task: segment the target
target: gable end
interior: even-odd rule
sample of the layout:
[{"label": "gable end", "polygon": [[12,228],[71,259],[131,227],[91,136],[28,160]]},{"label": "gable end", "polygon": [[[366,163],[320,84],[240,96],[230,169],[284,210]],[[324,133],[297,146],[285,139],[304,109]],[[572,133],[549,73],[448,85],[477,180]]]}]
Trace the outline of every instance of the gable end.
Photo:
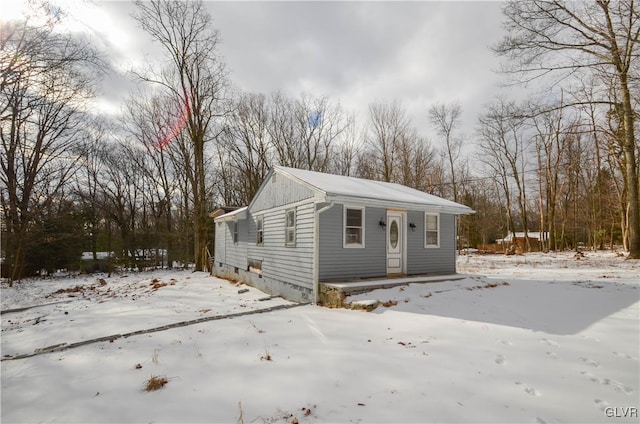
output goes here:
[{"label": "gable end", "polygon": [[274,166],[270,171],[256,194],[249,207],[252,213],[266,210],[281,206],[287,205],[309,199],[313,198],[322,193],[318,190],[284,173],[280,172]]}]

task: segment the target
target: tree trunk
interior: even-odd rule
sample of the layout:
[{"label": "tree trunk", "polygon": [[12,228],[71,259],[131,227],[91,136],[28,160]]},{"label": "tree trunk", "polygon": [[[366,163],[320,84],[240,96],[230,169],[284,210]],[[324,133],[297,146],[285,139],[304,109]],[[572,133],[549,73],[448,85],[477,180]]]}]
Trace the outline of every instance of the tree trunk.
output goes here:
[{"label": "tree trunk", "polygon": [[628,183],[628,200],[627,204],[628,214],[628,246],[629,252],[628,259],[640,259],[640,208],[639,183],[635,153],[634,116],[634,111],[632,105],[631,97],[628,86],[626,73],[623,73],[620,77],[622,83],[624,128],[624,150],[626,178]]}]

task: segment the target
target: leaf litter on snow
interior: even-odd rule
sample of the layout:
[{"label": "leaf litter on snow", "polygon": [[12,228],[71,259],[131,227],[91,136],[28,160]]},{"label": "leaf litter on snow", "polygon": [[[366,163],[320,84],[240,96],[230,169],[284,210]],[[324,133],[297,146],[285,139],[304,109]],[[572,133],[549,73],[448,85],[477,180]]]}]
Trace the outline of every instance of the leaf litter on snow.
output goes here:
[{"label": "leaf litter on snow", "polygon": [[[73,343],[114,334],[122,334],[200,318],[205,314],[209,316],[225,315],[241,309],[254,310],[291,303],[281,298],[273,297],[264,302],[264,292],[251,288],[240,297],[234,285],[225,280],[211,277],[208,273],[170,270],[159,270],[109,278],[105,275],[52,279],[34,279],[17,284],[12,288],[2,286],[2,311],[18,306],[27,309],[3,315],[2,336],[2,355],[13,356],[32,352],[37,349],[62,343]],[[47,331],[44,336],[24,327],[35,322],[40,326],[45,325]]]}]

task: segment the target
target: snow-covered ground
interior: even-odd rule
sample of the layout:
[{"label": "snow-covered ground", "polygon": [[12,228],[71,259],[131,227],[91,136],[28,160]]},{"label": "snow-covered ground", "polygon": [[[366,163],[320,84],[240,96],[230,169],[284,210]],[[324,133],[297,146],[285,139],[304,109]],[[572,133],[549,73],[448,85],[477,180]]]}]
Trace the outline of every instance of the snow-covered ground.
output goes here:
[{"label": "snow-covered ground", "polygon": [[[243,286],[185,271],[161,271],[123,276],[88,276],[24,282],[13,287],[1,286],[2,311],[44,305],[2,315],[1,422],[20,422],[395,422],[637,422],[640,405],[640,264],[609,253],[588,253],[578,261],[572,253],[530,254],[523,256],[460,256],[457,270],[470,276],[458,281],[403,286],[356,296],[351,301],[379,300],[387,303],[371,312],[342,309],[336,310],[309,305],[233,317],[129,337],[123,337],[22,359],[9,358],[49,346],[159,327],[171,323],[290,305],[282,300]],[[146,392],[143,387],[152,376],[165,377],[168,382],[161,390]]]}]

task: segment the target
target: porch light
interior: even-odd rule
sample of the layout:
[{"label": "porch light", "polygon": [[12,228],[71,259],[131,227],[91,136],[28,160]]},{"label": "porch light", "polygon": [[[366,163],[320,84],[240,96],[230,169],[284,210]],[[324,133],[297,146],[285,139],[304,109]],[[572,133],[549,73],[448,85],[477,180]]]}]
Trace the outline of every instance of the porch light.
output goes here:
[{"label": "porch light", "polygon": [[381,228],[385,228],[386,226],[386,221],[385,223],[384,219],[381,219],[379,222],[379,224]]},{"label": "porch light", "polygon": [[411,228],[414,232],[416,228],[416,224],[412,222],[409,225],[410,229]]}]

